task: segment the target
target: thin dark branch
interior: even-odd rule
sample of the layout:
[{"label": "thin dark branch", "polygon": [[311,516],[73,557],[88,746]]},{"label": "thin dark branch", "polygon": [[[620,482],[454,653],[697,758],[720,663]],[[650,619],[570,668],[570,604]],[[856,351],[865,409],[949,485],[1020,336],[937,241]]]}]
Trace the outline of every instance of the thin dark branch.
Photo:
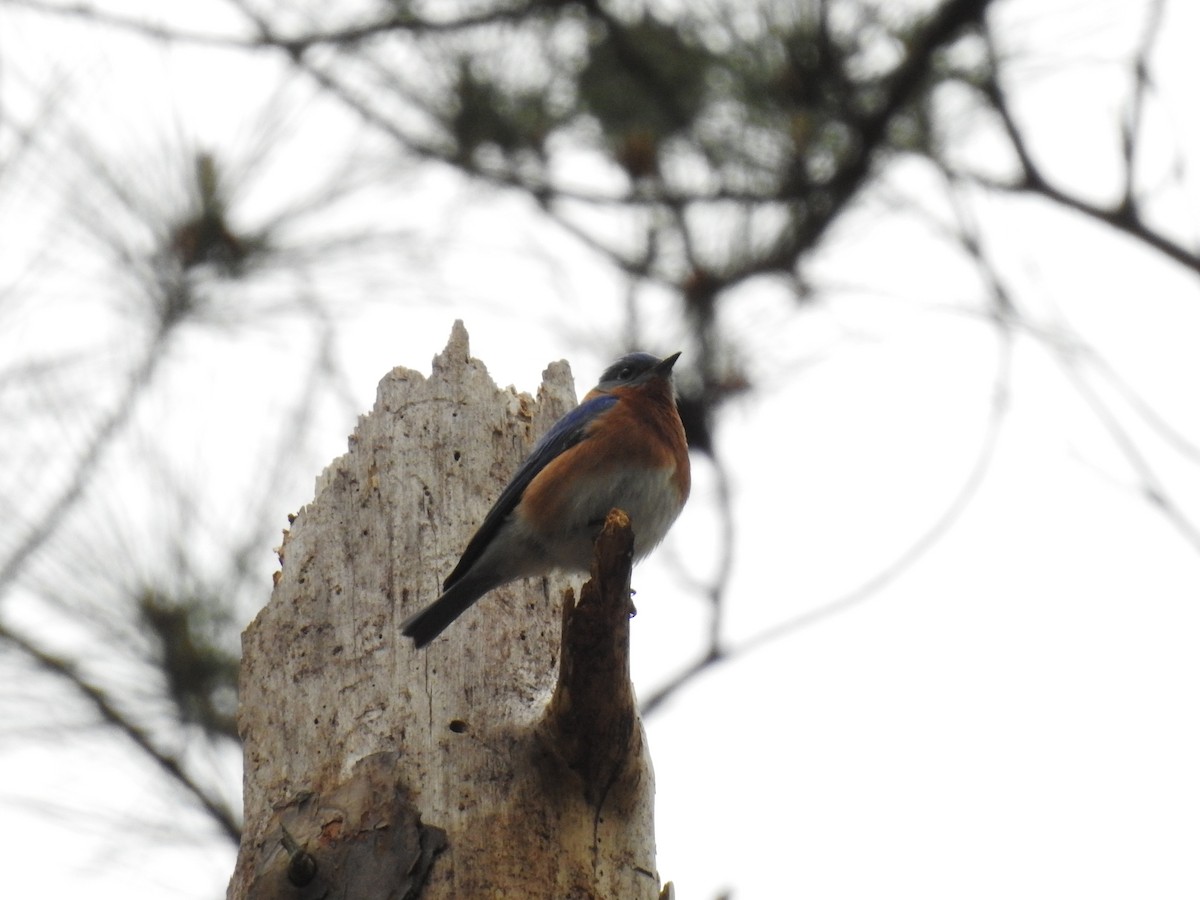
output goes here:
[{"label": "thin dark branch", "polygon": [[647,252],[639,259],[631,258],[614,247],[598,238],[587,230],[550,206],[544,206],[545,211],[552,221],[590,250],[602,256],[624,274],[634,279],[674,287],[665,280],[655,275],[653,268],[656,247],[653,241],[647,240]]},{"label": "thin dark branch", "polygon": [[677,673],[640,701],[639,708],[643,718],[647,718],[659,709],[674,694],[706,671],[720,663],[728,661],[741,654],[741,647],[728,650],[708,653],[698,658]]},{"label": "thin dark branch", "polygon": [[[535,10],[535,4],[516,4],[510,7],[499,7],[480,13],[442,19],[425,18],[413,15],[397,4],[393,13],[357,25],[288,36],[260,28],[258,38],[247,38],[235,35],[197,31],[152,23],[142,16],[120,14],[84,3],[70,5],[44,2],[40,0],[6,0],[10,5],[23,7],[45,15],[83,20],[93,24],[123,31],[156,41],[238,49],[253,49],[270,46],[287,49],[291,53],[302,53],[312,47],[322,45],[348,47],[394,32],[421,33],[453,33],[518,20]],[[245,3],[230,0],[231,4],[256,25],[263,21]]]},{"label": "thin dark branch", "polygon": [[146,38],[167,43],[179,42],[212,47],[245,48],[252,45],[244,39],[236,36],[205,32],[198,32],[154,24],[142,16],[132,16],[101,9],[85,3],[73,4],[46,3],[39,0],[7,0],[8,5],[25,8],[43,15],[81,20],[87,23],[123,31]]},{"label": "thin dark branch", "polygon": [[908,41],[905,59],[887,76],[883,98],[875,108],[849,119],[856,132],[856,139],[833,177],[823,184],[806,183],[796,200],[801,211],[792,228],[782,232],[773,246],[755,255],[730,273],[714,273],[724,290],[764,274],[790,272],[802,254],[817,244],[867,182],[878,153],[886,144],[889,131],[897,116],[912,103],[928,80],[937,52],[969,28],[982,25],[990,0],[950,0],[937,9],[926,24]]},{"label": "thin dark branch", "polygon": [[168,332],[164,330],[159,332],[149,347],[144,358],[130,377],[122,395],[113,409],[97,427],[66,485],[41,514],[36,524],[23,536],[0,566],[0,599],[12,588],[26,563],[55,533],[70,511],[83,496],[106,452],[131,416],[138,401],[164,355]]},{"label": "thin dark branch", "polygon": [[[997,76],[997,60],[995,49],[991,48],[991,76],[982,86],[983,93],[997,114],[1020,164],[1021,173],[1017,180],[1009,182],[973,177],[976,183],[995,189],[1039,195],[1058,204],[1111,227],[1134,238],[1194,272],[1200,275],[1200,252],[1186,247],[1149,226],[1144,220],[1131,189],[1116,204],[1104,206],[1065,191],[1053,184],[1034,159],[1024,135],[1015,119],[1007,96]],[[968,177],[959,172],[959,177]]]},{"label": "thin dark branch", "polygon": [[1014,302],[1011,294],[983,253],[982,243],[973,223],[967,220],[964,209],[956,208],[959,215],[959,241],[964,251],[976,261],[992,302],[992,318],[999,341],[996,366],[992,387],[989,419],[974,463],[955,496],[930,527],[886,567],[840,598],[787,620],[733,647],[725,648],[714,639],[703,654],[643,699],[641,707],[644,716],[650,715],[675,693],[701,674],[720,663],[744,656],[761,647],[858,606],[888,586],[919,560],[945,536],[973,501],[992,464],[1009,407],[1014,335]]},{"label": "thin dark branch", "polygon": [[0,639],[7,642],[46,671],[68,682],[89,704],[104,722],[122,734],[158,765],[167,776],[191,795],[210,816],[225,836],[236,845],[240,840],[240,828],[232,812],[220,801],[212,797],[192,779],[178,759],[158,748],[147,732],[128,719],[102,689],[88,681],[70,661],[48,652],[6,626],[0,624]]},{"label": "thin dark branch", "polygon": [[1157,433],[1164,442],[1193,464],[1200,465],[1200,446],[1190,440],[1176,428],[1116,371],[1110,362],[1090,347],[1083,346],[1076,348],[1076,354],[1094,367],[1150,429]]},{"label": "thin dark branch", "polygon": [[703,595],[709,604],[710,614],[707,656],[721,656],[724,603],[732,575],[736,549],[735,516],[733,506],[733,493],[728,471],[714,450],[705,454],[711,461],[716,479],[716,503],[720,532],[716,539],[718,557],[715,571],[710,579],[693,577],[688,567],[679,562],[675,567],[677,580],[688,590]]},{"label": "thin dark branch", "polygon": [[709,455],[716,475],[718,512],[721,524],[721,533],[719,537],[720,557],[716,572],[707,590],[710,603],[709,655],[719,655],[721,651],[724,602],[728,594],[728,587],[732,576],[736,541],[732,491],[728,472],[714,449]]},{"label": "thin dark branch", "polygon": [[380,36],[398,32],[417,34],[444,33],[457,33],[490,26],[517,22],[526,17],[540,12],[540,4],[515,2],[510,5],[498,4],[493,8],[476,13],[449,17],[442,19],[413,15],[405,4],[393,4],[393,13],[358,25],[291,36],[285,36],[277,32],[243,0],[226,0],[254,24],[259,34],[259,45],[285,48],[295,55],[315,46],[335,46],[349,48]]},{"label": "thin dark branch", "polygon": [[1200,528],[1190,520],[1169,492],[1129,431],[1081,373],[1077,359],[1071,353],[1057,353],[1056,357],[1069,381],[1105,429],[1141,483],[1141,493],[1147,501],[1161,512],[1168,521],[1195,549],[1200,550]]},{"label": "thin dark branch", "polygon": [[1122,131],[1122,146],[1124,161],[1124,181],[1122,205],[1130,208],[1135,202],[1137,155],[1141,142],[1141,131],[1146,99],[1151,89],[1150,59],[1161,31],[1165,1],[1153,0],[1148,7],[1145,28],[1140,47],[1134,62],[1133,73],[1134,83],[1132,87],[1129,114]]},{"label": "thin dark branch", "polygon": [[983,23],[989,0],[952,0],[938,8],[927,24],[908,41],[908,51],[903,62],[888,76],[884,98],[875,110],[857,119],[858,140],[849,159],[843,163],[828,184],[824,186],[820,213],[806,220],[796,242],[806,247],[814,245],[866,181],[877,150],[883,146],[889,129],[896,117],[917,95],[927,80],[937,51],[961,34],[966,29]]},{"label": "thin dark branch", "polygon": [[643,699],[641,707],[644,716],[651,714],[676,692],[706,670],[718,664],[745,656],[766,645],[859,606],[895,581],[902,573],[910,568],[942,539],[970,505],[991,466],[1007,411],[1011,364],[1012,332],[1006,325],[997,328],[1001,341],[989,422],[974,465],[955,496],[942,513],[926,531],[889,565],[840,598],[784,621],[732,647],[706,652]]},{"label": "thin dark branch", "polygon": [[1004,191],[1036,194],[1087,217],[1110,226],[1155,250],[1192,272],[1200,275],[1200,252],[1187,248],[1146,224],[1135,207],[1130,208],[1123,205],[1103,206],[1066,192],[1050,184],[1039,169],[1026,170],[1026,177],[1015,184],[980,178],[972,178],[978,185]]},{"label": "thin dark branch", "polygon": [[[896,116],[915,98],[927,80],[937,51],[967,28],[981,23],[990,0],[950,0],[937,9],[926,25],[908,43],[910,48],[903,62],[888,76],[882,102],[853,121],[858,137],[847,160],[827,183],[807,189],[804,206],[807,211],[793,230],[782,233],[774,246],[766,249],[727,273],[714,273],[727,288],[762,274],[790,271],[800,254],[815,244],[867,180],[877,152],[886,142],[888,131]],[[263,19],[247,7],[243,0],[232,0],[258,32],[258,43],[287,50],[294,64],[359,115],[420,158],[454,165],[470,176],[502,187],[518,189],[537,198],[554,220],[627,273],[646,276],[646,267],[593,237],[553,210],[551,200],[568,200],[592,204],[620,206],[661,204],[678,211],[693,203],[734,200],[753,204],[780,200],[775,194],[732,190],[726,187],[694,193],[675,193],[661,184],[635,186],[622,195],[594,194],[529,182],[514,172],[485,170],[410,135],[365,98],[304,56],[306,46],[278,36]],[[521,15],[520,7],[506,15]]]}]

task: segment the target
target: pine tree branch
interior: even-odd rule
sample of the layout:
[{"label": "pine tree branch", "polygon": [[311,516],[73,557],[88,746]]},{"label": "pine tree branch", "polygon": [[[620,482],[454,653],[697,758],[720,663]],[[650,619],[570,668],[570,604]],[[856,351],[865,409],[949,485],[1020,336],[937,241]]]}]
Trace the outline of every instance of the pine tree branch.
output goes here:
[{"label": "pine tree branch", "polygon": [[129,719],[117,706],[105,691],[87,679],[73,663],[36,645],[33,641],[17,633],[8,626],[0,625],[0,637],[47,672],[65,680],[88,703],[104,722],[126,737],[149,758],[175,783],[194,798],[198,804],[212,819],[222,833],[236,845],[240,839],[241,829],[232,812],[221,802],[207,793],[186,771],[178,759],[158,748],[149,734]]}]

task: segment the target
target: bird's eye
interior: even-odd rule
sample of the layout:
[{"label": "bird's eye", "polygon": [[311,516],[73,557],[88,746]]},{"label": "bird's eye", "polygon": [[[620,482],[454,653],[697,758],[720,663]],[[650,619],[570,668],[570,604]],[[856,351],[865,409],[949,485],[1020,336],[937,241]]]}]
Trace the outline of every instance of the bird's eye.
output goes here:
[{"label": "bird's eye", "polygon": [[618,380],[627,380],[632,377],[633,373],[632,367],[626,366],[619,371],[617,376]]}]

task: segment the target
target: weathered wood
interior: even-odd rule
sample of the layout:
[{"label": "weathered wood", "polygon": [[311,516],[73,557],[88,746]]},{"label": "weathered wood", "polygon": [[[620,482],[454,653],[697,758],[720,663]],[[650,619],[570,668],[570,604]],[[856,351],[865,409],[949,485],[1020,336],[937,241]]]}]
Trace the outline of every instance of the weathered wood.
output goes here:
[{"label": "weathered wood", "polygon": [[[658,898],[652,822],[653,780],[624,662],[583,662],[592,671],[624,679],[606,692],[616,700],[600,736],[576,715],[582,707],[561,696],[549,710],[560,658],[559,624],[569,580],[557,577],[516,583],[485,597],[427,649],[418,652],[398,633],[399,622],[433,597],[470,535],[532,444],[575,400],[567,364],[551,364],[536,398],[495,387],[480,361],[470,359],[466,333],[459,322],[429,378],[398,368],[381,381],[375,408],[357,426],[348,451],[319,477],[315,499],[296,516],[281,552],[282,568],[271,600],[244,634],[240,726],[245,745],[245,834],[228,897],[486,898]],[[628,567],[624,600],[614,616],[622,622],[628,606]],[[604,689],[582,698],[576,700],[603,703]],[[595,745],[607,734],[616,736],[613,746]]]},{"label": "weathered wood", "polygon": [[[569,594],[564,604],[562,650],[558,681],[545,718],[550,742],[559,748],[564,761],[582,780],[585,796],[598,808],[610,794],[616,799],[621,791],[639,793],[639,773],[632,764],[640,757],[643,736],[638,723],[636,704],[629,677],[629,618],[633,611],[629,590],[633,550],[633,534],[628,516],[621,510],[611,511],[597,541],[591,576],[584,586],[577,605]],[[634,783],[625,782],[632,775]]]}]

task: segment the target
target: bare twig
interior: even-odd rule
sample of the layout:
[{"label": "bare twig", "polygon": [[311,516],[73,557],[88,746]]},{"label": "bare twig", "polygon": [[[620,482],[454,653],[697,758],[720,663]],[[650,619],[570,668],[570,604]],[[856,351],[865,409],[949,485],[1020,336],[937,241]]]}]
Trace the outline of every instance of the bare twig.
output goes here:
[{"label": "bare twig", "polygon": [[1122,148],[1124,160],[1124,180],[1122,204],[1128,207],[1135,205],[1137,158],[1138,149],[1141,145],[1141,132],[1146,98],[1151,89],[1150,59],[1160,34],[1165,4],[1164,0],[1155,0],[1148,5],[1146,23],[1141,45],[1133,65],[1133,83],[1128,116],[1122,127]]},{"label": "bare twig", "polygon": [[[1102,205],[1068,192],[1052,183],[1033,157],[1025,136],[1015,118],[1006,93],[999,80],[997,54],[989,42],[991,58],[990,76],[982,86],[983,93],[999,117],[1022,171],[1015,181],[1000,181],[978,177],[971,178],[976,182],[994,189],[1035,194],[1110,226],[1148,246],[1194,272],[1200,275],[1200,252],[1174,240],[1147,224],[1142,215],[1135,188],[1127,186],[1123,197],[1114,204]],[[1133,178],[1134,151],[1129,149],[1126,162],[1126,182]],[[1151,40],[1157,31],[1151,27],[1146,40]]]},{"label": "bare twig", "polygon": [[780,623],[732,647],[723,646],[718,636],[712,638],[705,652],[644,698],[641,706],[643,715],[650,715],[675,693],[711,667],[744,656],[761,647],[858,606],[891,584],[942,539],[970,505],[991,467],[1009,406],[1013,344],[1014,302],[1010,292],[985,257],[980,236],[962,207],[956,207],[959,220],[959,241],[965,252],[976,260],[992,304],[992,316],[999,342],[988,423],[972,468],[951,501],[928,529],[891,563],[842,597]]},{"label": "bare twig", "polygon": [[1200,551],[1200,528],[1184,512],[1179,503],[1175,501],[1132,435],[1115,413],[1083,375],[1074,354],[1060,352],[1055,355],[1069,381],[1105,429],[1140,481],[1140,492],[1195,549]]},{"label": "bare twig", "polygon": [[1089,346],[1078,346],[1075,350],[1076,355],[1098,371],[1101,375],[1150,429],[1157,433],[1164,442],[1193,464],[1200,465],[1200,445],[1189,439],[1175,427],[1118,373],[1110,362]]},{"label": "bare twig", "polygon": [[210,795],[187,773],[179,759],[161,750],[146,731],[126,716],[102,689],[90,682],[70,661],[49,652],[5,625],[0,624],[0,639],[8,643],[34,662],[42,669],[64,680],[90,704],[104,722],[125,736],[148,757],[175,783],[194,798],[199,805],[206,811],[223,834],[236,845],[240,840],[240,827],[234,815],[222,802]]},{"label": "bare twig", "polygon": [[888,586],[920,559],[942,539],[970,505],[991,466],[1007,412],[1011,362],[1012,337],[1011,328],[999,327],[1000,344],[989,421],[974,464],[955,496],[930,527],[891,563],[842,597],[784,621],[732,647],[711,648],[647,696],[641,704],[643,715],[649,715],[680,689],[706,670],[720,663],[743,657],[764,646],[859,606]]},{"label": "bare twig", "polygon": [[85,493],[104,455],[129,419],[164,355],[167,331],[159,333],[149,347],[144,357],[129,379],[122,395],[113,409],[101,422],[91,437],[68,482],[42,513],[36,523],[23,537],[0,565],[0,600],[12,589],[26,563],[56,532],[70,511]]},{"label": "bare twig", "polygon": [[[292,53],[301,53],[313,46],[329,45],[350,47],[392,32],[426,33],[462,31],[517,20],[536,8],[536,4],[501,6],[487,11],[442,19],[415,16],[398,4],[390,14],[353,26],[286,36],[271,31],[253,39],[232,35],[197,31],[154,23],[141,16],[117,13],[84,3],[68,5],[31,0],[6,0],[10,5],[22,7],[45,15],[83,20],[90,23],[123,31],[157,41],[239,49],[254,49],[267,46],[283,47]],[[231,0],[232,5],[257,23],[263,21],[241,0]]]}]

